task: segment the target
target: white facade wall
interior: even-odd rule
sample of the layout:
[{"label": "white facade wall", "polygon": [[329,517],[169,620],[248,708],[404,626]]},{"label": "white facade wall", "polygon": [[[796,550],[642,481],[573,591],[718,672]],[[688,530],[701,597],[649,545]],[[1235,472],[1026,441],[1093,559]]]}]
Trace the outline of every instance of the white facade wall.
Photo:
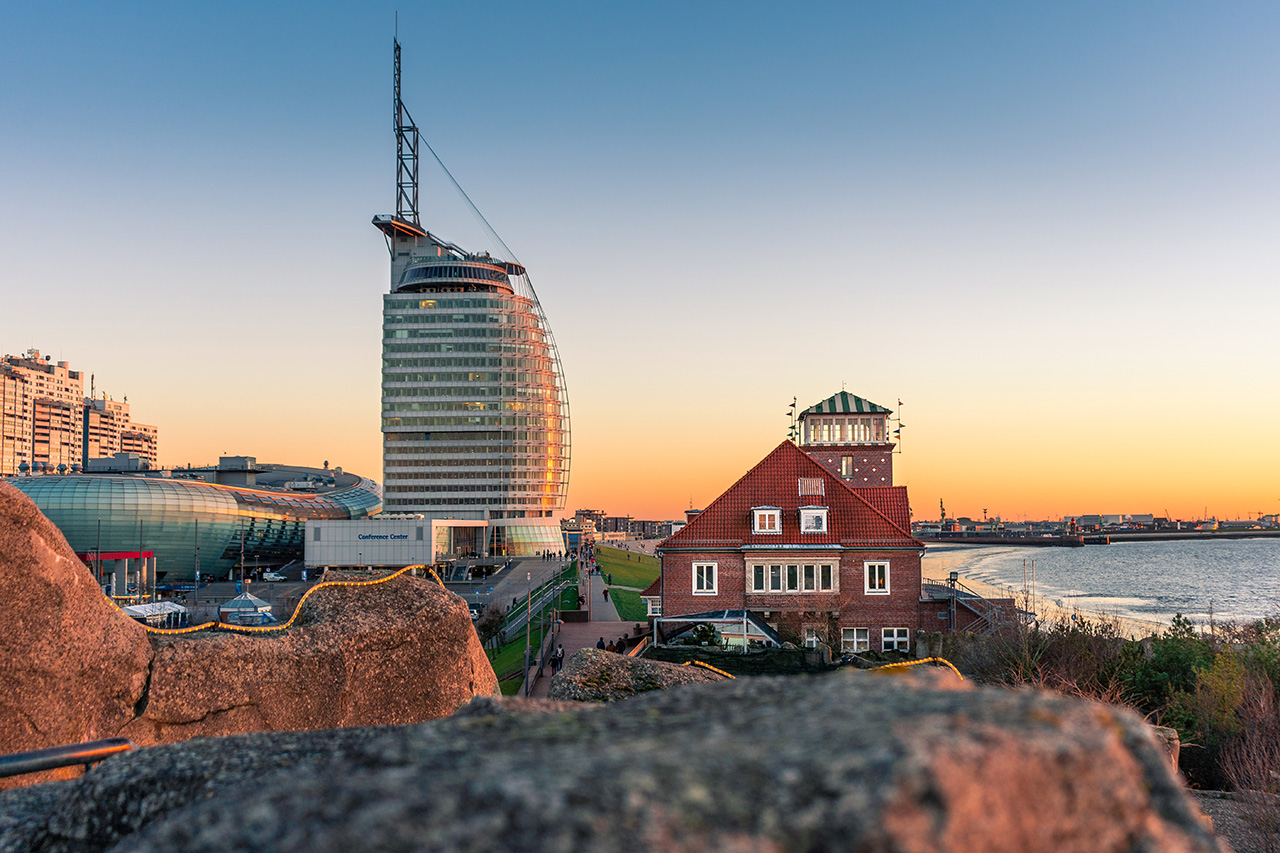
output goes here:
[{"label": "white facade wall", "polygon": [[412,565],[430,565],[438,559],[433,547],[437,539],[436,529],[444,527],[485,527],[485,522],[453,519],[373,519],[351,520],[307,520],[304,546],[305,564],[309,567],[338,566],[364,566],[401,567]]}]

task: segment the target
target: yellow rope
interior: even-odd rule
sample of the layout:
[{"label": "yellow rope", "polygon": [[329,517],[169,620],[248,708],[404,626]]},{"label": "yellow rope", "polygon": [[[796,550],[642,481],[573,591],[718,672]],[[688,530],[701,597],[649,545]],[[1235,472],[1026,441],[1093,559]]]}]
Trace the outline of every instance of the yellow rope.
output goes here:
[{"label": "yellow rope", "polygon": [[730,679],[736,679],[736,677],[731,674],[704,662],[695,660],[685,661],[682,666],[696,665],[705,668]]},{"label": "yellow rope", "polygon": [[[217,627],[223,630],[251,633],[264,633],[284,630],[290,627],[297,618],[304,603],[317,590],[327,587],[345,586],[352,587],[374,585],[390,581],[409,571],[416,569],[426,569],[443,588],[443,583],[432,568],[420,565],[403,568],[385,577],[362,581],[331,581],[319,583],[309,588],[299,600],[292,615],[286,623],[273,626],[241,626],[213,621],[190,627],[178,629],[165,629],[142,625],[148,633],[167,635],[178,635],[192,633]],[[107,600],[119,607],[109,596]]]},{"label": "yellow rope", "polygon": [[949,668],[958,676],[963,680],[963,676],[955,666],[945,659],[940,657],[930,657],[914,661],[910,661],[893,663],[874,668],[872,671],[877,671],[889,669],[910,667],[932,662],[939,663]]}]

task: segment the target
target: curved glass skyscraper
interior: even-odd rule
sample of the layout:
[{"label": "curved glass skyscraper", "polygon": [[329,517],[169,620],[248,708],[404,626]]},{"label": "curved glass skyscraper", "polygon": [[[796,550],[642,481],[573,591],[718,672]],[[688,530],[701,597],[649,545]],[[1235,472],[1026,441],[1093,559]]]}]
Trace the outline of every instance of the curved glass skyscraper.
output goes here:
[{"label": "curved glass skyscraper", "polygon": [[376,216],[372,222],[385,234],[391,255],[391,290],[383,299],[382,425],[384,445],[383,503],[387,513],[419,513],[431,518],[483,519],[488,523],[487,548],[490,555],[530,555],[542,550],[562,550],[558,516],[564,510],[570,463],[569,410],[560,362],[551,332],[523,265],[466,251],[422,229],[417,214],[418,131],[400,100],[399,47],[397,43],[395,96],[399,191],[396,216]]}]

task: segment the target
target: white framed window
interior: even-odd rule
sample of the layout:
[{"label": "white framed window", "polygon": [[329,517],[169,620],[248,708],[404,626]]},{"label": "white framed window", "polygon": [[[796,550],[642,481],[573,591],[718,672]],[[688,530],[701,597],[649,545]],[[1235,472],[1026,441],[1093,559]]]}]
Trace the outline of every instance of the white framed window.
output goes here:
[{"label": "white framed window", "polygon": [[821,641],[819,630],[815,628],[805,628],[805,638],[804,643],[806,648],[816,648]]},{"label": "white framed window", "polygon": [[769,568],[769,592],[782,592],[782,566],[778,565],[771,565]]},{"label": "white framed window", "polygon": [[700,563],[693,563],[693,587],[692,591],[694,595],[717,595],[717,564],[713,562]]},{"label": "white framed window", "polygon": [[819,587],[820,591],[833,591],[835,587],[834,584],[834,578],[835,574],[830,564],[823,564],[818,567],[819,581]]},{"label": "white framed window", "polygon": [[800,588],[800,567],[797,565],[787,565],[785,577],[786,584],[785,589],[786,592],[798,592]]},{"label": "white framed window", "polygon": [[802,591],[809,592],[817,591],[817,573],[816,566],[812,565],[804,565],[802,573]]},{"label": "white framed window", "polygon": [[865,562],[864,566],[865,572],[865,583],[864,592],[869,595],[876,594],[890,594],[889,562]]},{"label": "white framed window", "polygon": [[841,634],[842,646],[842,651],[855,653],[869,650],[869,628],[842,628]]},{"label": "white framed window", "polygon": [[753,532],[757,534],[781,534],[781,509],[774,507],[756,507],[752,509],[753,525]]},{"label": "white framed window", "polygon": [[799,512],[800,520],[800,528],[802,533],[826,533],[828,529],[827,522],[827,507],[808,506],[800,508]]},{"label": "white framed window", "polygon": [[910,652],[910,632],[908,628],[884,628],[882,631],[882,651],[887,651],[896,650],[906,652]]},{"label": "white framed window", "polygon": [[768,567],[764,565],[753,565],[751,577],[752,578],[751,589],[752,592],[766,592],[766,584]]},{"label": "white framed window", "polygon": [[660,598],[656,597],[651,597],[646,599],[647,609],[647,616],[662,616],[662,603]]},{"label": "white framed window", "polygon": [[849,455],[843,455],[841,458],[841,476],[846,477],[852,476],[854,472],[854,457]]}]

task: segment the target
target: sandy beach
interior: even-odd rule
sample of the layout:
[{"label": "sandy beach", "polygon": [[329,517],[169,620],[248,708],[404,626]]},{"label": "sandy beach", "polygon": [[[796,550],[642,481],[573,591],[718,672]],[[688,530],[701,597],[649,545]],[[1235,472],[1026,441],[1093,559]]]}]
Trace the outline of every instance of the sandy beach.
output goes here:
[{"label": "sandy beach", "polygon": [[[1015,588],[996,585],[972,578],[961,573],[960,582],[975,593],[984,597],[997,598],[1014,597],[1020,608],[1036,613],[1042,624],[1050,624],[1061,619],[1070,619],[1073,614],[1094,621],[1103,620],[1116,623],[1119,633],[1123,636],[1135,639],[1140,639],[1165,630],[1169,624],[1159,621],[1136,618],[1102,610],[1091,610],[1060,606],[1052,600],[1026,592],[1021,587]],[[928,549],[923,560],[923,574],[926,580],[944,584],[951,569],[969,555],[966,550],[942,550]]]}]

